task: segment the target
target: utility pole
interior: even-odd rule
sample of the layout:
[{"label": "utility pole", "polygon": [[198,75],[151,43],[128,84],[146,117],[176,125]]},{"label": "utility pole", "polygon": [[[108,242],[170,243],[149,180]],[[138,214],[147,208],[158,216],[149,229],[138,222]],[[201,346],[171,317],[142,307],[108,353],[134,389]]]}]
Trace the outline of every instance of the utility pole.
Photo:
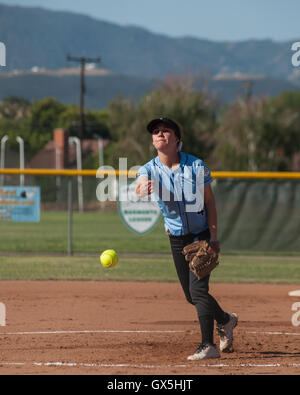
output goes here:
[{"label": "utility pole", "polygon": [[246,99],[249,100],[252,98],[253,92],[253,81],[248,81],[244,83],[244,86],[246,90]]},{"label": "utility pole", "polygon": [[255,152],[256,148],[255,143],[255,136],[253,130],[252,111],[251,101],[253,96],[253,81],[246,81],[244,84],[246,91],[245,99],[247,102],[250,119],[250,122],[249,127],[247,132],[248,148],[248,170],[251,171],[257,171],[257,166],[255,162]]},{"label": "utility pole", "polygon": [[94,58],[96,59],[81,57],[71,57],[68,53],[67,58],[68,61],[80,62],[80,128],[79,137],[81,140],[84,136],[85,125],[84,114],[84,100],[85,86],[84,81],[85,67],[86,63],[98,63],[102,62],[100,57]]}]

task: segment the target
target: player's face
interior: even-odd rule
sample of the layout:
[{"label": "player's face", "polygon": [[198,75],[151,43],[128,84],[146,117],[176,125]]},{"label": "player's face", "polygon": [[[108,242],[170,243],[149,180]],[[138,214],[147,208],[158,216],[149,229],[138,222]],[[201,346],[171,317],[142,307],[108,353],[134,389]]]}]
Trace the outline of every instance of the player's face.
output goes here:
[{"label": "player's face", "polygon": [[152,141],[155,148],[159,151],[170,151],[177,150],[178,138],[175,134],[174,130],[168,125],[161,123],[162,124],[157,124],[153,131],[152,132]]}]

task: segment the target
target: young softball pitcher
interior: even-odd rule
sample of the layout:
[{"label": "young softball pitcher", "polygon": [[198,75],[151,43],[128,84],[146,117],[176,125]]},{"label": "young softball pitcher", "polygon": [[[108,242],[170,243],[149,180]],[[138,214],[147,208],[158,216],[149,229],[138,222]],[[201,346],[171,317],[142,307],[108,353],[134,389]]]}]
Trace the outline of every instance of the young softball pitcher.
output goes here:
[{"label": "young softball pitcher", "polygon": [[216,321],[216,328],[220,338],[220,352],[233,352],[233,331],[239,319],[235,313],[224,312],[214,297],[209,294],[209,284],[210,274],[199,280],[191,270],[182,252],[185,246],[198,240],[209,240],[211,247],[217,254],[221,250],[217,235],[217,214],[214,196],[210,185],[212,181],[210,171],[202,160],[191,155],[181,152],[182,140],[182,134],[179,125],[174,121],[168,118],[158,118],[151,121],[147,126],[147,130],[152,136],[152,141],[158,155],[139,169],[136,192],[139,197],[144,197],[148,195],[155,196],[164,218],[165,229],[169,237],[173,258],[177,273],[187,301],[195,306],[201,330],[202,340],[194,354],[188,356],[188,360],[200,360],[208,358],[220,358],[219,350],[214,343],[214,321]]}]

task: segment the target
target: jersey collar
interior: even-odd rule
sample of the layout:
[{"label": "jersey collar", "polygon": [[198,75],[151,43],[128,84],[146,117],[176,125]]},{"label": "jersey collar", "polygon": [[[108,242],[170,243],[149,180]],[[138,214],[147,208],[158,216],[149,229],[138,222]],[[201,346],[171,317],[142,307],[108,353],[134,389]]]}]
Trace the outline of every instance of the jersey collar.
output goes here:
[{"label": "jersey collar", "polygon": [[183,168],[186,163],[188,158],[186,154],[184,152],[180,152],[180,164],[178,168],[173,171],[168,167],[161,162],[158,156],[155,159],[155,163],[161,168],[165,170],[167,170],[171,173],[175,173],[179,171],[180,170],[181,172]]}]

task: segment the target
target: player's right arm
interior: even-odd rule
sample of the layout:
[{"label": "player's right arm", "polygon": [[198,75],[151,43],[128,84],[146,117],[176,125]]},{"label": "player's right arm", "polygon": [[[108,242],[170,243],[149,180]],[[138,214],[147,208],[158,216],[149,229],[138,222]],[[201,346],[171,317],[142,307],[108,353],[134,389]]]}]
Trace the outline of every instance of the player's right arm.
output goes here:
[{"label": "player's right arm", "polygon": [[141,176],[138,180],[136,190],[136,194],[140,197],[144,197],[144,196],[152,194],[154,190],[153,189],[152,181],[147,178],[149,177],[145,176]]}]

